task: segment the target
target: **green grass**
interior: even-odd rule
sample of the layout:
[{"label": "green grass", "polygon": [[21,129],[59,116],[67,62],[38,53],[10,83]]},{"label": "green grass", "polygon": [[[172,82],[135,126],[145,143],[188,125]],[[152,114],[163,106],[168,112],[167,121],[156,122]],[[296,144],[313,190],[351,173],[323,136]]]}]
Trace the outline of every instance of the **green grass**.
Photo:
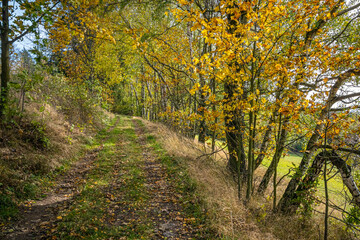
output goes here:
[{"label": "green grass", "polygon": [[[289,178],[294,172],[294,169],[299,166],[302,158],[302,154],[288,154],[280,160],[279,164],[277,169],[279,178],[287,174],[289,174]],[[343,204],[345,201],[341,192],[343,191],[344,187],[341,177],[338,175],[328,180],[328,185],[330,200],[338,204]],[[323,197],[325,196],[324,183],[322,176],[320,176],[317,188],[319,196]],[[263,166],[267,168],[269,167],[271,162],[271,158],[265,158],[262,163]],[[220,147],[224,147],[224,142],[219,140],[215,141],[216,146]],[[210,137],[206,142],[207,146],[211,146],[212,141]],[[329,176],[333,176],[337,170],[333,169]],[[196,135],[194,139],[198,139],[198,135]],[[224,149],[227,150],[227,148]]]},{"label": "green grass", "polygon": [[[197,231],[197,239],[217,239],[214,231],[207,226],[211,225],[208,223],[207,214],[202,201],[200,197],[197,196],[196,190],[197,186],[195,181],[191,177],[188,173],[184,164],[185,164],[185,160],[177,157],[169,156],[165,149],[161,145],[160,143],[156,141],[156,137],[152,135],[147,135],[147,141],[154,150],[165,167],[167,172],[167,175],[172,177],[168,179],[175,188],[176,193],[181,196],[180,201],[182,205],[184,212],[185,218],[191,218],[196,219],[191,224]],[[143,126],[143,122],[139,121],[137,122]]]},{"label": "green grass", "polygon": [[[145,221],[140,222],[138,221],[144,214],[143,210],[138,211],[127,225],[112,224],[115,220],[113,214],[114,206],[118,211],[133,212],[142,208],[146,204],[147,196],[144,186],[144,178],[143,173],[138,166],[141,159],[141,150],[135,141],[137,136],[132,128],[130,119],[121,117],[118,125],[113,128],[110,132],[103,131],[94,139],[94,144],[88,148],[97,148],[102,143],[103,148],[99,153],[97,160],[94,162],[95,168],[89,173],[87,181],[79,195],[69,209],[61,213],[56,236],[62,239],[78,239],[79,237],[87,239],[104,239],[124,237],[128,239],[142,239],[151,229],[151,224]],[[119,181],[122,183],[117,185],[116,189],[111,189],[113,181]],[[115,170],[121,177],[115,174]],[[123,139],[126,143],[122,144]]]},{"label": "green grass", "polygon": [[[293,169],[300,164],[301,160],[301,156],[290,154],[280,159],[277,170],[279,176],[282,176],[288,173],[290,169]],[[265,158],[261,164],[267,168],[269,167],[272,159],[270,158]]]},{"label": "green grass", "polygon": [[17,204],[15,202],[12,198],[11,195],[4,194],[0,194],[0,219],[5,220],[10,219],[16,216],[17,216],[18,212]]},{"label": "green grass", "polygon": [[[299,165],[301,161],[302,157],[298,155],[293,154],[289,154],[281,159],[278,165],[278,176],[281,177],[285,175],[286,174],[288,174],[290,169],[293,169]],[[328,181],[328,185],[330,200],[331,200],[338,204],[341,204],[345,201],[340,193],[343,189],[343,185],[341,177],[338,175]],[[317,187],[319,196],[323,197],[325,196],[324,183],[322,176],[320,176],[319,182]],[[271,159],[267,158],[263,161],[262,165],[266,167],[270,167]],[[331,176],[336,173],[334,169],[329,175]],[[295,171],[292,171],[289,176],[290,177],[293,173]]]}]

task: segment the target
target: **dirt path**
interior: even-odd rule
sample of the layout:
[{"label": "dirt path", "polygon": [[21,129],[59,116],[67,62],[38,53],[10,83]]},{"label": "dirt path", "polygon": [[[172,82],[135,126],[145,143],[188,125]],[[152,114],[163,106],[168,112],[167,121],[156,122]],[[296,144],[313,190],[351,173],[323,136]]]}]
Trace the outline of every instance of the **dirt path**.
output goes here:
[{"label": "dirt path", "polygon": [[182,214],[183,210],[179,200],[179,196],[169,182],[169,177],[164,167],[158,157],[154,154],[152,149],[147,144],[145,130],[136,120],[132,120],[134,125],[136,133],[138,137],[138,142],[142,149],[142,153],[144,161],[144,165],[142,167],[144,170],[146,178],[146,185],[147,189],[150,194],[150,199],[147,210],[155,229],[155,239],[195,239],[194,231],[191,227],[191,225],[186,224],[185,219]]},{"label": "dirt path", "polygon": [[149,142],[144,128],[137,120],[124,117],[116,122],[114,126],[100,134],[96,147],[87,153],[56,181],[56,185],[43,200],[35,202],[22,207],[20,211],[22,215],[19,221],[5,229],[0,235],[0,239],[22,240],[27,239],[180,239],[198,239],[198,229],[192,225],[196,219],[191,215],[185,213],[183,196],[179,190],[174,184],[174,177],[162,162],[160,157]]},{"label": "dirt path", "polygon": [[[49,229],[53,229],[61,218],[58,217],[58,213],[69,207],[76,196],[81,192],[81,188],[86,181],[87,175],[90,170],[94,168],[93,164],[98,154],[103,147],[101,144],[100,146],[87,152],[83,158],[73,164],[70,170],[64,174],[60,175],[56,182],[55,187],[50,192],[46,193],[47,196],[43,199],[39,201],[32,201],[20,207],[19,212],[21,213],[20,220],[12,225],[7,227],[0,235],[2,239],[16,240],[35,239],[48,239],[47,234],[49,233]],[[119,120],[117,119],[115,124],[106,131],[112,131],[115,126],[117,125]]]},{"label": "dirt path", "polygon": [[82,159],[74,164],[71,169],[58,179],[56,186],[52,191],[47,194],[47,197],[42,200],[27,204],[26,206],[21,207],[20,212],[22,213],[21,220],[12,226],[8,228],[4,234],[3,238],[11,240],[34,239],[39,239],[46,238],[45,233],[59,220],[57,217],[59,212],[68,207],[79,192],[81,187],[85,180],[88,172],[93,168],[93,163],[97,156],[97,155],[101,148],[96,148],[87,153]]}]

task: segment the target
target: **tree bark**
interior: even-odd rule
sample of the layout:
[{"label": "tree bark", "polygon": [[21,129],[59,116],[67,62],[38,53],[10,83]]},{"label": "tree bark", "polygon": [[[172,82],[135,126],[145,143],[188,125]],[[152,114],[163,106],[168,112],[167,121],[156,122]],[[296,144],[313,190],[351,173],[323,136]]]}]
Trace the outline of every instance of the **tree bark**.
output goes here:
[{"label": "tree bark", "polygon": [[273,130],[272,124],[273,122],[273,117],[269,122],[267,126],[267,128],[265,134],[264,133],[262,144],[261,144],[259,152],[260,152],[255,161],[255,170],[260,166],[262,162],[265,157],[265,152],[267,151],[270,140],[272,130]]},{"label": "tree bark", "polygon": [[287,205],[286,212],[291,214],[295,213],[299,206],[300,206],[301,202],[300,198],[303,198],[308,191],[309,190],[315,186],[316,179],[318,178],[321,172],[323,166],[324,160],[324,159],[329,157],[328,152],[320,152],[315,158],[311,166],[308,170],[307,174],[303,179],[296,190],[291,196],[291,198],[287,200]]},{"label": "tree bark", "polygon": [[[255,170],[259,167],[263,160],[266,154],[265,154],[268,148],[271,136],[272,130],[273,132],[273,123],[274,123],[277,116],[278,116],[278,112],[281,106],[277,105],[276,106],[268,123],[265,134],[264,134],[262,143],[260,147],[260,152],[255,161]],[[276,92],[276,101],[280,98],[280,94],[281,92],[279,88]]]},{"label": "tree bark", "polygon": [[[203,91],[203,87],[205,86],[205,79],[203,75],[201,74],[199,74],[200,84],[200,90],[199,94],[198,105],[199,108],[197,109],[200,116],[199,124],[198,141],[202,143],[206,142],[205,141],[206,130],[205,115],[205,110],[206,106],[205,102],[206,100],[205,95]],[[206,47],[206,43],[204,47],[205,49]]]},{"label": "tree bark", "polygon": [[290,118],[286,117],[283,122],[283,126],[281,129],[280,137],[278,140],[276,147],[275,153],[272,160],[270,165],[265,174],[258,188],[258,192],[259,194],[263,194],[268,186],[268,185],[273,174],[274,174],[275,168],[278,164],[282,154],[285,148],[285,144],[287,136],[287,132],[288,132],[286,128],[289,122]]},{"label": "tree bark", "polygon": [[3,119],[8,103],[8,97],[9,89],[8,84],[10,80],[10,66],[9,51],[10,47],[9,38],[9,9],[8,0],[3,0],[2,3],[2,17],[1,40],[1,82],[0,105],[0,119]]},{"label": "tree bark", "polygon": [[[317,124],[314,132],[309,141],[304,155],[298,169],[296,173],[290,181],[283,195],[278,204],[277,208],[283,212],[287,212],[287,207],[292,204],[288,200],[292,199],[296,189],[301,179],[304,175],[309,164],[311,158],[316,149],[317,149],[315,145],[319,137],[319,132],[322,130],[323,126],[322,124]],[[329,19],[319,19],[314,26],[316,26],[305,34],[303,52],[307,51],[311,44],[311,43],[322,27],[324,27]],[[337,83],[335,83],[330,92],[327,103],[327,107],[324,108],[320,114],[320,120],[324,119],[328,110],[330,110],[332,104],[331,103],[334,99],[338,90],[342,83],[338,84],[344,78],[339,76]],[[333,14],[339,9],[344,0],[340,0],[331,10],[330,13]]]},{"label": "tree bark", "polygon": [[[226,140],[228,148],[229,156],[228,163],[228,167],[232,173],[236,173],[238,170],[238,160],[240,163],[240,171],[245,172],[246,165],[245,167],[246,158],[245,151],[243,143],[243,134],[244,128],[243,130],[244,125],[240,123],[242,123],[242,114],[240,111],[232,110],[225,110],[225,125],[227,129],[226,132]],[[225,82],[224,87],[226,94],[224,98],[225,104],[231,106],[232,99],[234,95],[234,91],[235,87],[231,84]]]},{"label": "tree bark", "polygon": [[301,162],[298,168],[296,173],[290,181],[278,205],[278,209],[283,212],[287,212],[291,206],[291,202],[294,196],[296,189],[299,185],[301,179],[304,175],[310,162],[311,158],[318,147],[317,143],[321,135],[320,134],[325,126],[321,121],[325,119],[333,104],[337,102],[336,94],[345,81],[354,74],[359,76],[360,72],[356,69],[352,69],[338,76],[337,80],[331,88],[329,95],[324,107],[321,111],[318,120],[320,123],[316,125],[314,131],[307,144],[307,146]]},{"label": "tree bark", "polygon": [[[231,79],[227,79],[229,80],[225,82],[224,87],[225,97],[224,95],[225,107],[224,111],[225,115],[226,139],[229,153],[228,168],[234,173],[241,174],[243,178],[245,178],[246,166],[246,157],[243,140],[243,134],[245,126],[243,117],[243,113],[241,110],[235,109],[228,110],[227,108],[230,108],[237,99],[234,99],[235,92],[237,87],[236,84],[231,82]],[[246,11],[242,11],[242,13],[239,19],[239,22],[233,19],[232,20],[233,14],[228,14],[227,17],[228,23],[228,27],[227,31],[231,34],[235,34],[235,31],[238,24],[244,24],[247,22],[246,15]],[[229,65],[236,65],[237,72],[240,67],[238,63],[234,62],[235,63],[229,63]],[[246,91],[245,89],[244,89],[244,96]]]},{"label": "tree bark", "polygon": [[317,154],[313,162],[306,175],[301,182],[295,192],[292,196],[286,209],[286,213],[294,214],[299,207],[301,203],[301,199],[307,194],[309,190],[315,186],[316,181],[320,174],[323,167],[325,161],[330,161],[339,171],[341,175],[344,184],[348,189],[354,199],[355,204],[360,207],[360,192],[355,182],[351,173],[351,168],[337,153],[328,151],[322,151],[321,153]]}]

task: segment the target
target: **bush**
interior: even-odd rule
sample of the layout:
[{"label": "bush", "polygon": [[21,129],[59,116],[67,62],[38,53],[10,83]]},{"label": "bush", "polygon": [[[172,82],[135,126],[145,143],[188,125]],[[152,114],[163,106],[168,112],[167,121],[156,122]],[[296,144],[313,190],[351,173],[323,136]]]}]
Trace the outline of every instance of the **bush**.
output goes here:
[{"label": "bush", "polygon": [[6,194],[0,194],[0,219],[7,220],[7,219],[15,217],[18,211],[16,203],[15,203],[10,195]]},{"label": "bush", "polygon": [[48,139],[45,129],[46,131],[46,125],[43,123],[38,122],[33,120],[28,126],[25,126],[26,131],[25,140],[32,144],[35,148],[40,149],[45,149],[49,147],[50,143],[49,138]]},{"label": "bush", "polygon": [[123,101],[120,103],[115,104],[113,109],[112,110],[114,113],[126,115],[131,115],[133,114],[132,107],[130,103],[127,103]]}]

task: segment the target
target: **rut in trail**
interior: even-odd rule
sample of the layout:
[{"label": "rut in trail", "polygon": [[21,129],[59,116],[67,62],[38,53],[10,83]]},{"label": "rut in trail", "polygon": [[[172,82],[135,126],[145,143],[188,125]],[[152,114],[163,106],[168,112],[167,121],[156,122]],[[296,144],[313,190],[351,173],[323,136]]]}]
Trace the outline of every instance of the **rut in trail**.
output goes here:
[{"label": "rut in trail", "polygon": [[60,177],[55,188],[45,199],[33,203],[26,206],[21,207],[20,212],[21,212],[20,221],[11,226],[2,233],[2,239],[16,240],[35,239],[47,239],[47,235],[48,229],[51,229],[59,219],[57,217],[59,212],[71,205],[72,200],[79,194],[80,188],[86,179],[87,174],[93,167],[92,163],[94,162],[101,147],[99,147],[87,153],[80,161],[76,162],[72,168],[64,175]]},{"label": "rut in trail", "polygon": [[143,161],[143,167],[146,178],[146,185],[150,196],[147,209],[148,215],[151,219],[155,228],[155,239],[195,239],[196,232],[191,226],[185,223],[183,215],[183,210],[179,200],[179,196],[175,191],[174,187],[169,182],[169,177],[166,172],[165,168],[158,157],[154,154],[152,149],[146,144],[146,136],[144,128],[134,119],[133,122],[138,139],[137,141],[140,145],[142,149]]},{"label": "rut in trail", "polygon": [[[44,239],[49,239],[49,229],[55,229],[57,223],[61,220],[58,216],[59,213],[70,206],[76,197],[76,196],[80,194],[82,185],[86,182],[88,173],[94,168],[93,164],[104,145],[100,145],[100,146],[87,152],[84,157],[75,163],[73,165],[70,170],[62,175],[60,175],[56,182],[56,186],[49,192],[45,194],[47,195],[43,200],[32,202],[20,207],[19,212],[21,213],[18,221],[9,226],[5,227],[0,234],[0,239],[13,240]],[[116,123],[108,129],[108,132],[112,130],[118,123],[119,119],[117,119]]]}]

